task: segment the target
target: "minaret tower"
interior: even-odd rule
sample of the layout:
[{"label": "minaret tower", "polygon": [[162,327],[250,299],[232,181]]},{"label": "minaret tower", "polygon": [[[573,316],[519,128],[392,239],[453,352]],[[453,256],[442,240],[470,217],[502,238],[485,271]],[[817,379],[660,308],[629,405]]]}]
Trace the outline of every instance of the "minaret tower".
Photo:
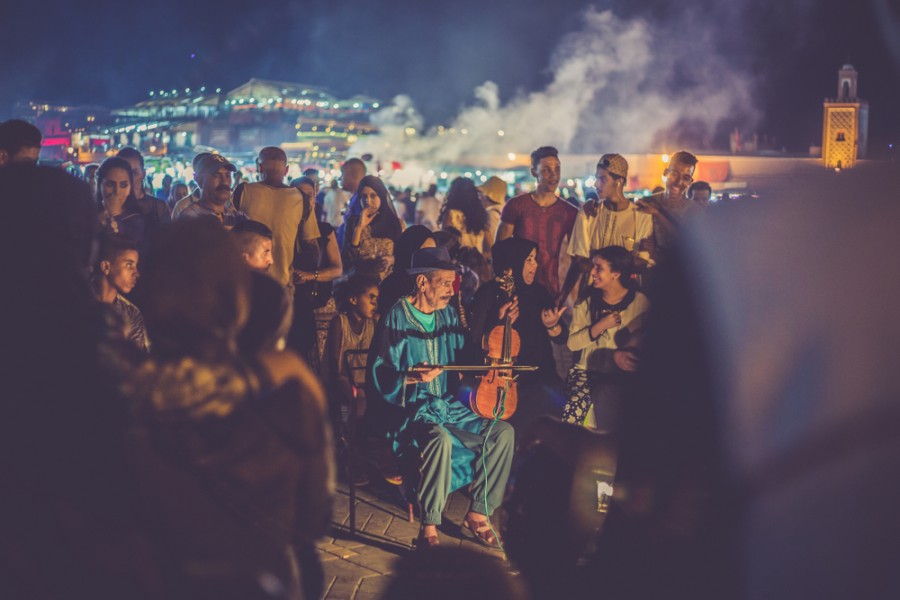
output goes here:
[{"label": "minaret tower", "polygon": [[866,158],[868,119],[868,103],[857,96],[858,73],[851,64],[846,64],[838,71],[838,92],[836,98],[824,100],[824,109],[822,155],[825,166],[829,168],[852,168],[857,160]]}]

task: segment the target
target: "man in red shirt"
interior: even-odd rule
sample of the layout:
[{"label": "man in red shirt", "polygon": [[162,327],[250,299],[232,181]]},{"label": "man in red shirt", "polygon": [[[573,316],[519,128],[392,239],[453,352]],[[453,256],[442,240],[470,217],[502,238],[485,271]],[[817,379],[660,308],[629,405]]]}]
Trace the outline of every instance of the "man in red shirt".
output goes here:
[{"label": "man in red shirt", "polygon": [[514,197],[504,206],[497,235],[497,242],[512,236],[534,241],[539,246],[537,259],[539,266],[536,281],[544,285],[554,298],[560,294],[559,257],[563,243],[570,235],[579,210],[556,194],[560,178],[560,162],[557,149],[546,145],[531,153],[532,173],[536,180],[536,191]]}]

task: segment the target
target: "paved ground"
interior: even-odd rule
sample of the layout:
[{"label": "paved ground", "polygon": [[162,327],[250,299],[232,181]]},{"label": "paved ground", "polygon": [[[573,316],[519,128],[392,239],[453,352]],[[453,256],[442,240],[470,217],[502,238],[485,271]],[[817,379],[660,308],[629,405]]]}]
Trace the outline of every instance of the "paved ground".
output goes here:
[{"label": "paved ground", "polygon": [[[351,535],[349,524],[349,495],[346,485],[339,484],[335,505],[332,531],[318,546],[326,577],[326,600],[375,600],[388,583],[395,563],[399,557],[412,551],[412,541],[418,535],[419,523],[409,523],[407,510],[396,489],[386,484],[357,488],[356,535]],[[475,549],[498,560],[505,558],[502,553],[461,538],[458,529],[468,507],[468,499],[458,492],[451,495],[441,528],[441,545],[461,545]]]}]

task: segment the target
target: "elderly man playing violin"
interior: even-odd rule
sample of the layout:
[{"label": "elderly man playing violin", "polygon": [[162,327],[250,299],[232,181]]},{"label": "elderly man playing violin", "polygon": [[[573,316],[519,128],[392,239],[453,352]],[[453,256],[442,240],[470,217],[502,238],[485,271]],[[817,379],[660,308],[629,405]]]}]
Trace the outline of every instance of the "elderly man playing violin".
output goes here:
[{"label": "elderly man playing violin", "polygon": [[[402,407],[402,419],[397,429],[389,433],[395,453],[403,464],[416,463],[422,476],[415,489],[421,509],[423,526],[418,539],[418,548],[439,546],[438,530],[449,493],[471,484],[471,503],[461,527],[462,534],[490,547],[500,547],[489,517],[502,502],[514,451],[514,430],[507,422],[478,417],[458,395],[459,379],[456,373],[449,373],[441,367],[455,364],[464,343],[465,334],[456,311],[450,304],[456,269],[445,248],[425,248],[414,252],[408,272],[415,278],[415,289],[391,306],[385,314],[380,345],[369,365],[371,386],[375,394],[390,404]],[[509,304],[500,310],[510,310]]]}]

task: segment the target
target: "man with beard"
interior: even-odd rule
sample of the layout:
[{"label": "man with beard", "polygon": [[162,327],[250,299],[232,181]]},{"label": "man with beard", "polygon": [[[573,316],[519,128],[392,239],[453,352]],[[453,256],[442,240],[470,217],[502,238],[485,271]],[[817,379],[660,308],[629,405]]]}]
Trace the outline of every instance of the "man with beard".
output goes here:
[{"label": "man with beard", "polygon": [[201,190],[201,196],[199,201],[188,206],[182,210],[176,218],[181,219],[203,217],[211,217],[220,221],[228,230],[240,222],[247,219],[246,215],[235,209],[231,203],[232,191],[232,174],[236,171],[236,167],[220,154],[208,154],[198,161],[195,175],[195,179]]},{"label": "man with beard", "polygon": [[454,393],[459,381],[456,373],[445,373],[440,365],[423,371],[411,371],[412,367],[453,364],[463,346],[464,336],[456,310],[448,305],[454,294],[455,265],[451,263],[446,248],[427,248],[414,251],[408,273],[416,279],[413,294],[401,298],[385,315],[382,334],[369,372],[373,398],[380,398],[397,408],[399,426],[389,432],[393,450],[405,472],[417,472],[422,475],[415,488],[421,506],[422,526],[418,547],[426,549],[440,544],[437,532],[449,493],[471,483],[472,501],[461,527],[462,533],[487,546],[499,546],[488,517],[502,502],[511,464],[514,446],[514,430],[507,422],[484,419],[476,415]]}]

